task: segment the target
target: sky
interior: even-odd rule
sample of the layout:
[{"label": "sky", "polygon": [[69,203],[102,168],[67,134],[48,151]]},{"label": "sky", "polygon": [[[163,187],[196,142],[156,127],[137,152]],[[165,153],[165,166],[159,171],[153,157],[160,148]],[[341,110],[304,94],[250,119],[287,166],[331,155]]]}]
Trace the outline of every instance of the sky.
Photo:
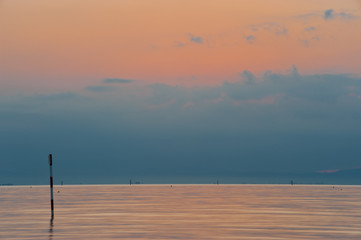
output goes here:
[{"label": "sky", "polygon": [[221,180],[229,183],[252,182],[279,182],[303,176],[301,181],[312,182],[315,176],[327,176],[335,173],[356,171],[361,168],[360,149],[361,128],[361,1],[357,0],[287,0],[221,0],[154,0],[112,0],[104,1],[82,0],[69,1],[23,0],[0,0],[0,183],[29,184],[46,184],[48,180],[47,154],[53,153],[55,182],[84,183],[125,183],[132,179],[152,183],[186,182],[193,183]]}]

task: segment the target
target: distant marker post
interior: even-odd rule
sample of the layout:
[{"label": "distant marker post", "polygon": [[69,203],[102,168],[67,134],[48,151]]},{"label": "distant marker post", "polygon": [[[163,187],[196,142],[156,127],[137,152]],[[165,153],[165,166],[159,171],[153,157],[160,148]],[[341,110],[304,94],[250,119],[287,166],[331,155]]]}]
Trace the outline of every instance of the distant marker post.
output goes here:
[{"label": "distant marker post", "polygon": [[54,217],[54,208],[53,191],[53,181],[52,164],[52,154],[49,154],[48,161],[49,159],[50,175],[50,189],[51,205],[51,221]]}]

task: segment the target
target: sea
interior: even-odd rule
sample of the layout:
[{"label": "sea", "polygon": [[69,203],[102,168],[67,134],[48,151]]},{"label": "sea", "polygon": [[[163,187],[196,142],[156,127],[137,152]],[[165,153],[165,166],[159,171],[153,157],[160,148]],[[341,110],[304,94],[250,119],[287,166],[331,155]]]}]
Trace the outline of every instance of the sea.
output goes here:
[{"label": "sea", "polygon": [[305,185],[224,185],[220,184],[198,185],[140,185],[74,185],[54,186],[54,199],[55,205],[54,218],[51,219],[49,186],[0,186],[0,239],[112,239],[256,239],[260,240],[281,239],[361,239],[361,186]]}]

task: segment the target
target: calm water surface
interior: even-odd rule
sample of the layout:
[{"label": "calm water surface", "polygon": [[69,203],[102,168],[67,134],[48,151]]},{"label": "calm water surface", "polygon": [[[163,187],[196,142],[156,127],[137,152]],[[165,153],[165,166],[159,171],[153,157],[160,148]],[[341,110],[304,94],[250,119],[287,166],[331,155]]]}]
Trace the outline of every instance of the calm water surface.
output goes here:
[{"label": "calm water surface", "polygon": [[0,239],[176,239],[356,239],[361,240],[361,186],[345,186],[339,187],[323,186],[241,185],[172,185],[98,185],[54,186],[55,206],[55,218],[51,224],[50,219],[49,186],[0,186]]}]

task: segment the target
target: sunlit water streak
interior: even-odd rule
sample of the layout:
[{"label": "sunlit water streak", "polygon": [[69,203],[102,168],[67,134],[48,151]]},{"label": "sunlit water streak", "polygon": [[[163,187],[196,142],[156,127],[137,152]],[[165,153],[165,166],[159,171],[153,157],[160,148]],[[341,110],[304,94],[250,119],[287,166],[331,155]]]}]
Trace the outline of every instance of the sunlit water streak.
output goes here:
[{"label": "sunlit water streak", "polygon": [[322,186],[250,185],[172,185],[97,185],[78,185],[74,186],[55,186],[55,218],[51,224],[50,219],[49,186],[0,186],[0,239],[114,239],[118,238],[131,239],[357,239],[361,239],[361,186],[344,186],[340,187]]}]

